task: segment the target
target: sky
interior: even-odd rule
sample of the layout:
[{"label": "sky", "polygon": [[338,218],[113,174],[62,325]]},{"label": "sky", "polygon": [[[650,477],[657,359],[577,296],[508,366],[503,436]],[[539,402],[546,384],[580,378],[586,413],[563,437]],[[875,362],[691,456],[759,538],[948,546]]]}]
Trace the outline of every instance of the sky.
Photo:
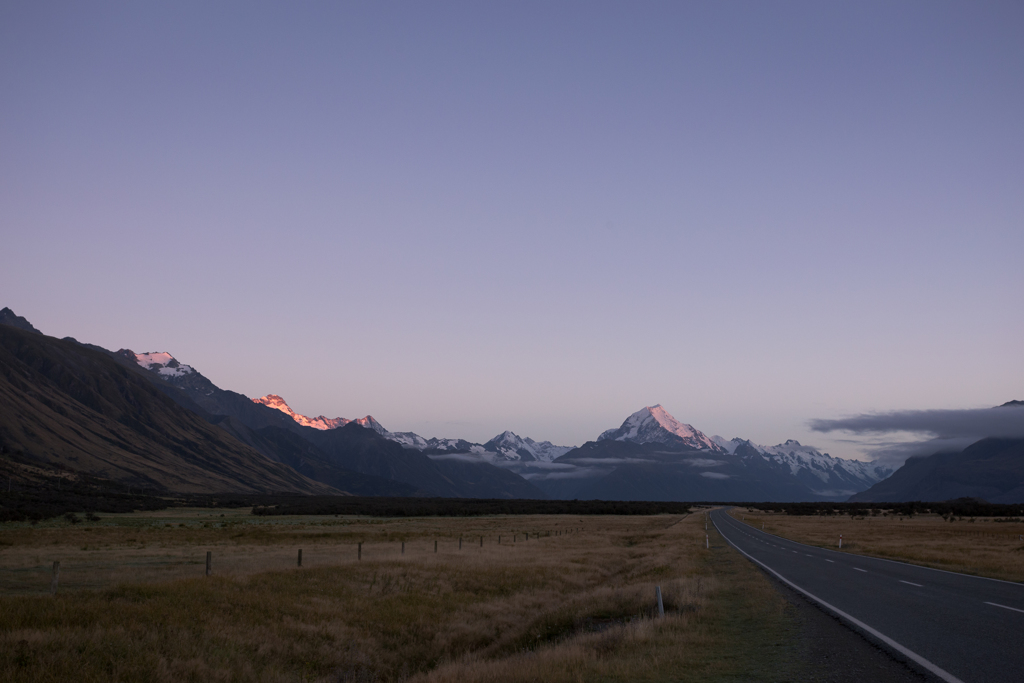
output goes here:
[{"label": "sky", "polygon": [[138,352],[167,351],[224,387],[255,397],[277,392],[301,414],[352,417],[371,414],[390,430],[483,441],[504,430],[563,445],[582,445],[643,406],[657,404],[704,432],[774,444],[792,438],[844,457],[872,458],[879,434],[841,421],[865,415],[988,408],[1024,396],[1024,268],[1024,6],[1019,3],[887,2],[320,2],[0,2],[0,300],[45,333]]}]

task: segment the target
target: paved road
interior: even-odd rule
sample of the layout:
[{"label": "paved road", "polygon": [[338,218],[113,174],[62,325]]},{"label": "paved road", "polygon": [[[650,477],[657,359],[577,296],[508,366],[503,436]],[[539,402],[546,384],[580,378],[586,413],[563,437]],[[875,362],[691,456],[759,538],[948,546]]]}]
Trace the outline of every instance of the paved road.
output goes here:
[{"label": "paved road", "polygon": [[880,640],[941,679],[953,683],[1024,681],[1024,585],[952,573],[808,546],[762,532],[729,516],[724,510],[711,511],[711,521],[722,536],[745,556],[834,613]]}]

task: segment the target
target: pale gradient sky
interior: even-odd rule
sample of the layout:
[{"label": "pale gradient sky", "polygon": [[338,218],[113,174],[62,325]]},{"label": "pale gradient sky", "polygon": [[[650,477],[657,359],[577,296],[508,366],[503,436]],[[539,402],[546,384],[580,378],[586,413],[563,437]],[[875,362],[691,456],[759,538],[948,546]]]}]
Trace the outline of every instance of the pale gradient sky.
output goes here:
[{"label": "pale gradient sky", "polygon": [[704,432],[774,444],[792,437],[842,456],[863,456],[859,446],[809,429],[808,422],[872,411],[985,407],[1024,396],[1024,38],[1024,4],[1008,3],[868,2],[156,3],[3,2],[0,11],[0,301],[47,333],[135,351],[167,350],[220,385],[253,396],[280,393],[301,413],[351,417],[372,414],[390,429],[484,441],[504,429],[570,446],[580,444],[654,402]]}]

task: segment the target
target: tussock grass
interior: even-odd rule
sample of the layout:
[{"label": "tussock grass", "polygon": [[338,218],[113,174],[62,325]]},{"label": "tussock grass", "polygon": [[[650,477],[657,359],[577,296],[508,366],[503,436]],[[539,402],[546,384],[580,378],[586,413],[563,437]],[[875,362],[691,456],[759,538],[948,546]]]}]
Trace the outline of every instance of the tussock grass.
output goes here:
[{"label": "tussock grass", "polygon": [[1024,543],[1020,539],[1024,532],[1024,523],[1017,521],[1003,521],[996,518],[944,518],[930,513],[909,517],[886,513],[874,515],[795,516],[744,509],[732,509],[732,516],[760,530],[763,522],[765,531],[804,543],[838,550],[839,534],[843,536],[843,551],[852,553],[898,560],[941,569],[1024,583]]},{"label": "tussock grass", "polygon": [[[769,680],[792,680],[792,648],[784,647],[788,624],[783,602],[759,573],[721,542],[705,551],[702,518],[673,516],[580,518],[570,517],[415,518],[398,520],[216,517],[219,527],[204,527],[206,510],[106,518],[88,527],[0,528],[0,537],[9,542],[0,552],[0,679],[6,681],[388,681]],[[60,593],[48,596],[49,574],[41,571],[34,584],[18,572],[37,558],[62,560]],[[662,587],[667,618],[655,619],[654,585]],[[214,577],[203,577],[205,550],[214,551]],[[297,546],[303,548],[303,568],[294,567]],[[363,561],[355,560],[355,542],[363,541]]]}]

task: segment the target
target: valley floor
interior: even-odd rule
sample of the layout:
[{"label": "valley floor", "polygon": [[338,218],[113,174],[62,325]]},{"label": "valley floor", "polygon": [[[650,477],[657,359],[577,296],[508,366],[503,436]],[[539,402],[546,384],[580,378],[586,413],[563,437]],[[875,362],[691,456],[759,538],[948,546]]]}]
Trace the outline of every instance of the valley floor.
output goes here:
[{"label": "valley floor", "polygon": [[840,534],[844,552],[897,560],[944,570],[1024,583],[1024,522],[991,518],[957,518],[951,521],[934,514],[917,515],[911,518],[882,511],[875,515],[790,515],[748,509],[736,508],[729,511],[732,516],[756,528],[794,541],[825,548],[838,549]]},{"label": "valley floor", "polygon": [[[707,549],[703,516],[507,516],[464,518],[253,517],[245,511],[177,510],[104,516],[98,521],[72,525],[64,521],[0,525],[0,679],[7,681],[169,681],[192,680],[291,681],[779,681],[848,680],[830,655],[860,638],[837,625],[828,643],[822,640],[821,614],[778,592],[770,581],[711,531]],[[893,667],[883,654],[867,652],[860,660],[879,670]],[[58,594],[49,595],[52,560],[61,560]],[[666,617],[656,619],[654,586],[662,587]],[[212,552],[213,576],[204,577],[206,551]],[[300,547],[304,566],[296,567]]]}]

